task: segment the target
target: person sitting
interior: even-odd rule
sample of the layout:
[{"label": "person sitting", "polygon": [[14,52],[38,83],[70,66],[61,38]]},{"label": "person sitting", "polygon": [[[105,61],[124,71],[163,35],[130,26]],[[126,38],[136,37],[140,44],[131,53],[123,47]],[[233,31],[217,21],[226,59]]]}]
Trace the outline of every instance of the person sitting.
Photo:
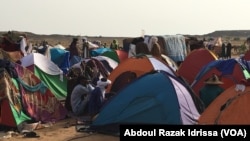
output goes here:
[{"label": "person sitting", "polygon": [[82,116],[86,114],[87,108],[86,108],[88,103],[90,94],[91,92],[94,88],[89,82],[91,82],[84,76],[79,76],[77,80],[78,82],[78,83],[74,88],[71,94],[71,104],[73,115],[78,116]]},{"label": "person sitting", "polygon": [[216,74],[213,74],[210,78],[206,79],[204,83],[205,83],[205,87],[204,85],[199,92],[200,96],[200,99],[203,101],[205,108],[209,106],[212,101],[224,91],[224,89],[218,85],[220,85],[224,83],[221,81],[220,80]]},{"label": "person sitting", "polygon": [[98,81],[97,80],[97,84],[95,88],[92,92],[89,99],[88,112],[88,114],[91,116],[95,116],[98,112],[99,114],[99,112],[101,108],[104,104],[106,101],[107,100],[105,95],[106,93],[106,88],[107,88],[110,83],[111,85],[111,81],[106,78],[103,78]]}]

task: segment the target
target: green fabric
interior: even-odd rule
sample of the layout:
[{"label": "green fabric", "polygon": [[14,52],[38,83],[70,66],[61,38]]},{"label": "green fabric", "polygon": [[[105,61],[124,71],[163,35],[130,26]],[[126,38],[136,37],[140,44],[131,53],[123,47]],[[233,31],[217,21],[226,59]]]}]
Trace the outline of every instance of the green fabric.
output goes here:
[{"label": "green fabric", "polygon": [[[31,118],[27,115],[24,113],[23,113],[22,109],[19,111],[17,111],[13,105],[9,102],[10,107],[15,121],[16,123],[16,125],[18,125],[23,122],[26,121],[31,120]],[[19,89],[18,84],[19,83],[15,80],[17,79],[11,78],[12,82],[13,82],[17,89]],[[22,100],[18,99],[21,104],[20,100],[21,101]]]},{"label": "green fabric", "polygon": [[42,80],[47,86],[55,96],[57,99],[61,100],[65,100],[67,95],[67,79],[64,75],[63,77],[63,81],[60,80],[60,75],[51,75],[47,74],[41,70],[37,67],[35,65],[34,74]]},{"label": "green fabric", "polygon": [[47,89],[46,83],[45,85],[43,81],[42,81],[38,84],[34,86],[31,86],[27,84],[24,82],[22,81],[24,80],[22,80],[18,78],[17,77],[18,82],[27,90],[31,92],[35,92],[39,90],[40,90],[40,91],[42,94],[46,94],[45,93],[48,88]]},{"label": "green fabric", "polygon": [[246,79],[249,79],[250,77],[250,76],[249,72],[245,69],[244,68],[243,72]]},{"label": "green fabric", "polygon": [[114,51],[107,51],[102,54],[100,55],[108,57],[112,59],[118,63],[120,63],[120,60],[116,52]]},{"label": "green fabric", "polygon": [[200,94],[200,98],[204,103],[206,108],[207,107],[208,107],[212,101],[224,91],[225,90],[218,85],[205,85],[202,89],[201,87]]},{"label": "green fabric", "polygon": [[10,104],[11,109],[13,114],[13,116],[17,125],[18,125],[23,122],[26,121],[31,120],[31,118],[24,113],[23,113],[22,109],[20,112],[16,111],[16,109],[12,106],[14,105]]},{"label": "green fabric", "polygon": [[11,78],[12,82],[13,82],[17,89],[19,89],[18,82],[15,80],[17,79]]}]

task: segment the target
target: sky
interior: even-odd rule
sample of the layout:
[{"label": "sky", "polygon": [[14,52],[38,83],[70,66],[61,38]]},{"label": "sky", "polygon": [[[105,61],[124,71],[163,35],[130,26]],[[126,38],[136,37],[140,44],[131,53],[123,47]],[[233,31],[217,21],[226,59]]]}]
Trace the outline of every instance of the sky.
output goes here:
[{"label": "sky", "polygon": [[201,35],[221,30],[250,30],[250,4],[250,0],[0,0],[1,5],[0,12],[0,31],[14,31],[31,32],[37,34],[41,34],[48,35],[53,34],[91,36],[128,37],[137,37],[143,35],[173,35],[178,34]]}]

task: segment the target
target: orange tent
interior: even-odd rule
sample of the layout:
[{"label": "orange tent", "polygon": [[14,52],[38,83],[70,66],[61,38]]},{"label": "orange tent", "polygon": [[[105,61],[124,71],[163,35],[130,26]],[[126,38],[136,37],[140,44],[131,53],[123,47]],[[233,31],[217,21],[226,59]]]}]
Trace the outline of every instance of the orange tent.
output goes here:
[{"label": "orange tent", "polygon": [[116,92],[122,88],[126,84],[138,77],[148,72],[155,70],[164,70],[174,76],[176,75],[175,71],[169,67],[167,63],[151,56],[142,56],[138,57],[134,57],[128,58],[122,62],[112,71],[108,77],[109,80],[111,80],[112,84],[108,86],[106,92]]},{"label": "orange tent", "polygon": [[218,59],[214,53],[207,49],[203,48],[199,49],[197,49],[192,51],[186,58],[182,63],[177,71],[177,73],[181,76],[190,84],[194,81],[195,77],[199,72],[202,68],[202,67],[206,65],[210,62]]},{"label": "orange tent", "polygon": [[250,123],[250,114],[249,110],[250,104],[250,86],[247,86],[245,90],[243,92],[239,91],[236,91],[236,85],[233,85],[218,96],[204,111],[201,115],[198,121],[198,124],[206,125],[213,124],[228,124],[232,125],[233,124],[237,125],[242,124],[240,125],[245,124],[249,125]]}]

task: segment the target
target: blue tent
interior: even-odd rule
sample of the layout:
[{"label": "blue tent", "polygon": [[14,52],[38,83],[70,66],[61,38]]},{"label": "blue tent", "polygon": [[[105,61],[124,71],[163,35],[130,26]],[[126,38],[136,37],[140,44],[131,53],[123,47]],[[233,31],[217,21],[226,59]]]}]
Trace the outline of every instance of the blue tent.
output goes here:
[{"label": "blue tent", "polygon": [[71,67],[76,64],[84,60],[81,56],[72,56],[70,60],[69,59],[70,64],[70,68]]},{"label": "blue tent", "polygon": [[90,129],[100,131],[100,132],[119,133],[119,124],[161,124],[182,125],[186,124],[191,125],[196,124],[201,112],[203,111],[203,106],[200,100],[193,94],[188,86],[180,79],[166,72],[160,71],[154,71],[143,75],[132,82],[120,91],[103,107],[101,111],[97,116],[90,127]]},{"label": "blue tent", "polygon": [[93,56],[98,56],[104,53],[104,52],[111,51],[113,50],[109,48],[100,47],[102,48],[98,48],[90,51],[90,55]]},{"label": "blue tent", "polygon": [[212,61],[203,67],[196,76],[194,80],[191,85],[191,86],[195,93],[199,96],[199,90],[205,85],[204,81],[208,78],[211,77],[212,74],[216,74],[220,79],[223,83],[223,84],[219,85],[224,89],[226,89],[232,86],[233,85],[240,83],[241,80],[249,78],[250,75],[245,66],[243,65],[238,61],[232,58],[233,59],[221,60],[216,60]]},{"label": "blue tent", "polygon": [[65,75],[67,73],[70,66],[70,59],[69,61],[70,56],[70,52],[66,50],[58,48],[51,48],[50,51],[51,56],[51,60],[64,72]]}]

